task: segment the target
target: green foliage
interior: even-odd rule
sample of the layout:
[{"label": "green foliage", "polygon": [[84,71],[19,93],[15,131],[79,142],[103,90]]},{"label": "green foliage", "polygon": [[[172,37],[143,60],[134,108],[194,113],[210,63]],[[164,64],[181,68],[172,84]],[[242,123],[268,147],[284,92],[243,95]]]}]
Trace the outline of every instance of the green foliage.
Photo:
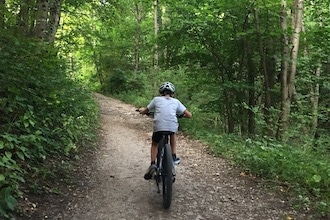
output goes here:
[{"label": "green foliage", "polygon": [[8,211],[13,211],[17,203],[17,201],[13,196],[14,192],[18,190],[13,190],[12,187],[7,186],[0,189],[0,216],[3,216],[9,218],[10,215],[6,213],[8,213]]},{"label": "green foliage", "polygon": [[117,94],[125,92],[132,91],[138,92],[142,90],[143,85],[136,76],[135,78],[132,72],[125,72],[119,69],[117,69],[114,74],[110,77],[109,82],[107,85],[107,90],[112,94]]},{"label": "green foliage", "polygon": [[[102,89],[106,92],[127,102],[132,103],[138,106],[145,106],[155,96],[159,95],[158,90],[161,83],[166,81],[170,81],[175,84],[176,90],[175,97],[186,102],[190,102],[191,94],[194,95],[194,92],[191,92],[189,88],[193,87],[194,85],[188,81],[187,77],[183,69],[173,70],[160,71],[156,73],[152,72],[133,72],[129,71],[117,70],[110,78],[109,83]],[[140,94],[138,98],[136,94]]]},{"label": "green foliage", "polygon": [[91,95],[83,88],[68,78],[66,74],[66,67],[62,59],[57,58],[55,48],[28,40],[18,39],[2,34],[0,38],[0,115],[4,116],[0,118],[0,172],[0,215],[8,216],[8,212],[13,210],[16,202],[15,198],[20,194],[20,187],[23,182],[29,180],[32,176],[36,177],[41,170],[40,167],[47,167],[47,163],[54,158],[73,156],[86,142],[93,139],[98,113],[97,107]]},{"label": "green foliage", "polygon": [[[210,143],[215,154],[221,155],[231,159],[235,164],[244,169],[247,173],[261,177],[265,180],[269,180],[281,185],[285,186],[285,190],[295,194],[300,199],[296,201],[297,204],[301,203],[304,198],[305,201],[303,204],[307,209],[319,210],[319,215],[325,215],[329,213],[330,203],[330,161],[328,155],[321,152],[315,151],[310,148],[301,148],[297,146],[285,145],[274,140],[265,138],[239,140],[236,136],[220,135],[214,135],[210,134],[200,137]],[[308,203],[305,203],[307,198]]]}]

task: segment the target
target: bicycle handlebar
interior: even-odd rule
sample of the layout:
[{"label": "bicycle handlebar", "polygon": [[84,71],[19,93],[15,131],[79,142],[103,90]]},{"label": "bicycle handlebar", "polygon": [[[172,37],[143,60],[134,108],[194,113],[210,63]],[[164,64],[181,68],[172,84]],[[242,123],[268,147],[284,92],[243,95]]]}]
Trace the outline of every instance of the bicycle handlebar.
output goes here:
[{"label": "bicycle handlebar", "polygon": [[[179,114],[181,115],[177,114],[175,115],[179,118],[183,118],[184,116],[184,114]],[[154,112],[148,112],[146,115],[148,116],[153,115],[154,115]],[[140,109],[136,109],[137,112],[140,112]]]}]

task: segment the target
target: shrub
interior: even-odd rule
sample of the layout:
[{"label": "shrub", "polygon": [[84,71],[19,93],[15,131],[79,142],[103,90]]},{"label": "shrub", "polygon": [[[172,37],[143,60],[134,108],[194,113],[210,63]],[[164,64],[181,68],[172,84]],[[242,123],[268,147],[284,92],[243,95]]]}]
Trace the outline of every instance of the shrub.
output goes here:
[{"label": "shrub", "polygon": [[8,217],[10,212],[14,210],[16,199],[20,194],[20,186],[27,179],[25,174],[37,174],[42,163],[52,158],[67,156],[77,151],[84,141],[92,139],[98,115],[97,107],[91,96],[87,91],[67,77],[65,62],[56,56],[55,48],[32,41],[18,39],[2,35],[0,39],[0,116],[0,171],[0,216]]}]

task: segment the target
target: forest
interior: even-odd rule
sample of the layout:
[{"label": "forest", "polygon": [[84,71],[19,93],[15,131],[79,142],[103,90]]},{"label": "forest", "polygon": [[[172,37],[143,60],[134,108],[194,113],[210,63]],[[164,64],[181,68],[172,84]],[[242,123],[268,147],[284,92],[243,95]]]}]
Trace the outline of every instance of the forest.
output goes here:
[{"label": "forest", "polygon": [[99,108],[93,98],[93,92],[103,93],[139,107],[145,106],[157,94],[160,83],[170,80],[176,87],[176,97],[185,103],[194,115],[192,120],[182,121],[181,129],[192,137],[207,142],[215,155],[227,158],[233,165],[241,167],[249,174],[282,186],[285,193],[295,196],[298,209],[310,210],[325,218],[330,215],[330,57],[330,2],[326,0],[157,0],[152,1],[140,0],[0,0],[0,216],[10,218],[14,212],[20,212],[19,203],[27,191],[37,193],[52,193],[52,189],[44,188],[45,180],[54,179],[75,160],[79,160],[79,153],[94,145],[98,135]]}]

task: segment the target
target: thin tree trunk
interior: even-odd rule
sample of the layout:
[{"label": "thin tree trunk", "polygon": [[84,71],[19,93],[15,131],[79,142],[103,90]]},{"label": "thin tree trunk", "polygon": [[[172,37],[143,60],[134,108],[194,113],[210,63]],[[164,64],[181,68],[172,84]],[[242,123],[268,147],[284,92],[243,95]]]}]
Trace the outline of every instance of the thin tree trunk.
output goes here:
[{"label": "thin tree trunk", "polygon": [[[153,74],[151,78],[151,80],[153,83],[153,91],[157,91],[157,85],[156,74],[158,74],[159,66],[158,61],[159,63],[159,57],[157,40],[159,28],[158,15],[158,9],[159,5],[158,4],[158,0],[154,0],[154,42],[154,60],[153,66],[154,66],[153,70]],[[156,96],[156,93],[155,94]]]},{"label": "thin tree trunk", "polygon": [[230,91],[224,91],[225,95],[226,110],[227,126],[226,130],[229,134],[234,132],[235,125],[233,115],[233,98]]},{"label": "thin tree trunk", "polygon": [[154,50],[154,70],[158,70],[159,67],[158,64],[159,57],[158,52],[158,47],[157,40],[159,28],[158,17],[158,0],[154,0],[154,35],[155,39]]},{"label": "thin tree trunk", "polygon": [[5,16],[6,5],[6,1],[4,0],[0,0],[0,30],[3,30],[5,27],[5,18],[4,14]]},{"label": "thin tree trunk", "polygon": [[256,26],[258,43],[261,60],[262,71],[264,76],[264,86],[265,98],[264,115],[266,126],[267,124],[266,131],[268,136],[272,136],[272,130],[270,126],[271,125],[270,120],[271,115],[270,112],[270,108],[272,104],[271,93],[270,81],[266,61],[267,61],[266,56],[264,49],[264,45],[260,35],[260,23],[259,18],[258,11],[256,8],[254,11]]},{"label": "thin tree trunk", "polygon": [[[319,61],[313,78],[315,83],[312,85],[311,90],[311,96],[312,112],[311,129],[311,133],[314,138],[315,138],[318,125],[318,117],[319,105],[320,89],[320,85],[318,81],[320,77],[321,73],[321,70],[322,66],[321,61]],[[319,24],[321,28],[323,26],[323,22],[322,15],[319,15]]]},{"label": "thin tree trunk", "polygon": [[142,6],[142,2],[140,1],[137,3],[135,3],[136,12],[136,16],[137,24],[135,36],[135,71],[136,73],[139,69],[140,63],[140,50],[141,32],[142,16],[142,10],[143,10]]},{"label": "thin tree trunk", "polygon": [[[225,114],[225,119],[227,123],[225,127],[226,134],[227,133],[234,133],[235,127],[235,122],[233,112],[233,108],[234,96],[231,90],[225,89],[224,91],[223,89],[224,96]],[[230,82],[234,81],[230,78],[232,77],[230,73],[227,70],[226,73],[228,76]],[[225,83],[225,78],[222,74],[221,79],[222,79],[222,83]]]},{"label": "thin tree trunk", "polygon": [[248,90],[249,96],[248,101],[250,110],[249,108],[248,113],[248,134],[250,135],[254,135],[255,133],[255,113],[251,110],[254,106],[255,108],[255,92],[254,88],[255,84],[255,66],[253,60],[252,61],[253,53],[251,47],[250,42],[246,42],[247,60],[248,77],[247,77],[249,88],[249,92]]},{"label": "thin tree trunk", "polygon": [[287,3],[286,0],[282,0],[281,7],[282,7],[281,16],[282,39],[282,46],[281,71],[281,115],[279,119],[279,123],[276,135],[277,139],[281,139],[283,135],[287,128],[288,118],[288,112],[287,108],[288,108],[287,104],[288,94],[287,80],[289,73],[289,40],[287,31],[288,27]]},{"label": "thin tree trunk", "polygon": [[[316,63],[316,68],[314,72],[311,77],[313,82],[310,89],[310,99],[312,110],[311,109],[312,117],[310,125],[310,132],[309,130],[310,136],[314,138],[316,136],[316,132],[318,125],[318,119],[319,103],[320,89],[320,85],[318,81],[320,77],[322,65],[321,60],[317,59],[319,60]],[[308,57],[309,56],[307,40],[304,37],[304,46],[305,44],[304,53],[304,57]],[[322,16],[320,14],[319,16],[320,26],[323,26],[322,20]],[[305,29],[303,25],[302,28],[302,32],[305,32]],[[319,48],[319,53],[321,53],[321,51]]]},{"label": "thin tree trunk", "polygon": [[[237,118],[239,122],[239,133],[241,136],[245,136],[248,132],[247,114],[247,110],[244,105],[240,105],[238,108],[238,113]],[[243,82],[244,81],[246,77],[245,70],[243,70],[244,66],[243,65],[246,55],[244,52],[240,55],[239,67],[237,71],[237,74],[236,81],[241,82]],[[242,91],[236,89],[234,90],[235,94],[236,103],[244,103],[245,101],[245,96],[244,96],[240,94]],[[245,49],[244,44],[239,43],[243,51]]]},{"label": "thin tree trunk", "polygon": [[321,71],[321,64],[319,64],[315,72],[315,74],[314,76],[316,80],[314,81],[316,81],[313,85],[311,88],[311,98],[312,112],[311,129],[312,135],[314,138],[318,124],[318,115],[319,97],[320,95],[319,84],[317,81],[319,79]]},{"label": "thin tree trunk", "polygon": [[20,6],[20,10],[17,17],[17,32],[22,35],[29,35],[28,31],[29,29],[28,23],[30,19],[29,18],[29,14],[31,6],[31,1],[29,0],[25,0],[23,1],[22,1]]},{"label": "thin tree trunk", "polygon": [[[243,46],[246,54],[247,76],[247,81],[249,89],[248,90],[248,104],[249,108],[247,110],[247,117],[248,115],[247,124],[247,131],[249,136],[254,136],[255,132],[255,114],[253,110],[252,110],[255,106],[256,102],[255,99],[255,75],[256,69],[255,65],[253,61],[253,52],[251,44],[251,39],[249,38],[244,38],[243,41]],[[250,28],[249,18],[251,14],[247,14],[245,18],[245,21],[243,26],[243,30],[244,32],[248,31],[251,27]],[[243,62],[240,64],[243,65]]]}]

